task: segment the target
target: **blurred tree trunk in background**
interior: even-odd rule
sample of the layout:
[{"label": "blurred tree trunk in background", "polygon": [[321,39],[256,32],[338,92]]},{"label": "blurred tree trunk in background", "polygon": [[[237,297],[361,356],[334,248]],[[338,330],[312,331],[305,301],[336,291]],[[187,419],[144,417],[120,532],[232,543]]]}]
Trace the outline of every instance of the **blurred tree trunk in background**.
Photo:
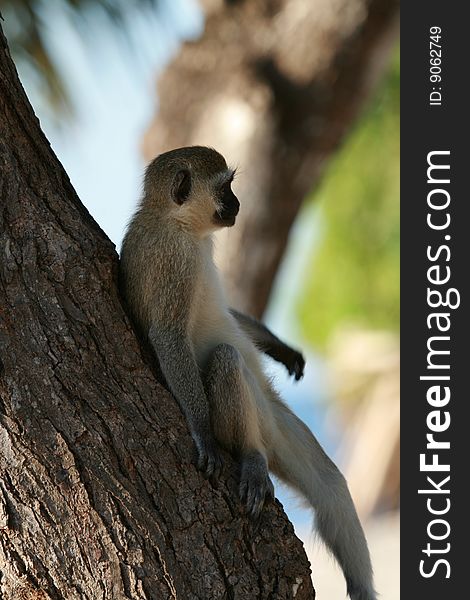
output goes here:
[{"label": "blurred tree trunk in background", "polygon": [[191,465],[193,446],[180,411],[168,392],[158,383],[149,356],[142,352],[121,305],[116,283],[118,259],[114,247],[80,203],[67,176],[42,133],[17,76],[0,27],[0,569],[0,597],[4,600],[84,600],[228,598],[247,600],[258,598],[310,600],[314,595],[307,558],[278,502],[268,503],[257,530],[245,517],[238,498],[233,462],[227,456],[227,476],[215,490]]},{"label": "blurred tree trunk in background", "polygon": [[241,166],[241,174],[236,186],[242,205],[236,228],[222,233],[218,248],[217,260],[225,274],[230,301],[236,306],[256,316],[261,316],[266,306],[273,281],[286,247],[289,231],[303,200],[319,180],[326,164],[368,97],[384,68],[397,32],[399,0],[209,0],[205,0],[206,28],[200,40],[186,43],[158,81],[158,112],[145,137],[143,146],[146,159],[174,147],[195,144],[210,145],[221,151],[229,161]]},{"label": "blurred tree trunk in background", "polygon": [[363,517],[399,509],[400,495],[400,351],[398,334],[385,331],[374,331],[349,327],[335,332],[329,350],[334,395],[338,405],[338,413],[348,424],[346,433],[342,439],[338,454],[342,457],[347,480],[358,511]]}]

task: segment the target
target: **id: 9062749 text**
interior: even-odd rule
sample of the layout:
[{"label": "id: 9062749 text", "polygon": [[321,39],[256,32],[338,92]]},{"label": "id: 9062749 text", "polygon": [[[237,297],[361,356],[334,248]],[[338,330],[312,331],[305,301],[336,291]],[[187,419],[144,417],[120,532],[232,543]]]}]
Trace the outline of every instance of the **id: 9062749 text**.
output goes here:
[{"label": "id: 9062749 text", "polygon": [[441,65],[442,61],[441,30],[440,26],[432,26],[429,31],[430,35],[429,40],[429,80],[431,84],[431,90],[429,96],[429,102],[430,106],[442,106],[442,88],[441,84],[442,80],[442,69]]}]

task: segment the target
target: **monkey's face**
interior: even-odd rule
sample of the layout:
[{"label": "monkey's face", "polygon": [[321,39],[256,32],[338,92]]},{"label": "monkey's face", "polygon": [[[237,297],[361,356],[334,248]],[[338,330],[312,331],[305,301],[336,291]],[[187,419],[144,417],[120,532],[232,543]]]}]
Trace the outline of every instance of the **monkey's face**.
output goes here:
[{"label": "monkey's face", "polygon": [[239,202],[231,188],[235,171],[228,168],[224,157],[213,149],[199,146],[193,146],[173,150],[158,156],[147,168],[144,185],[146,197],[152,199],[152,207],[157,207],[161,214],[168,214],[173,218],[185,229],[203,237],[220,228],[234,226],[239,209]]},{"label": "monkey's face", "polygon": [[181,169],[175,176],[172,189],[172,196],[175,207],[175,218],[201,236],[207,235],[219,228],[233,226],[239,211],[240,204],[231,187],[234,175],[234,170],[225,168],[224,170],[206,177],[196,176],[191,169]]},{"label": "monkey's face", "polygon": [[216,226],[225,227],[232,227],[235,223],[236,217],[239,211],[240,204],[231,187],[235,172],[230,170],[227,170],[216,180],[214,194],[215,198],[216,208],[213,214],[213,221]]}]

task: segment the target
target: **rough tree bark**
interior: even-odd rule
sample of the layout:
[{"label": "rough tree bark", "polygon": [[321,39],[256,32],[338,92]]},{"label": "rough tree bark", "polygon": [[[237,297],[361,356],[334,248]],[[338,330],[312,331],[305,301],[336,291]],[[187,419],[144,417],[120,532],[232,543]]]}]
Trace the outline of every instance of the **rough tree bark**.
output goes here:
[{"label": "rough tree bark", "polygon": [[192,464],[193,446],[175,401],[156,379],[154,367],[140,347],[122,307],[116,286],[117,256],[114,247],[80,203],[67,176],[42,133],[17,76],[0,29],[0,519],[0,597],[6,600],[188,599],[310,598],[314,596],[306,553],[277,501],[267,506],[257,531],[245,517],[237,497],[237,482],[233,463],[228,459],[227,475],[216,490],[203,479]]},{"label": "rough tree bark", "polygon": [[236,183],[242,205],[236,228],[223,234],[224,238],[219,245],[219,262],[226,275],[231,300],[234,305],[256,316],[262,315],[288,239],[289,232],[302,201],[319,180],[326,164],[360,110],[383,70],[397,33],[399,0],[240,0],[203,0],[207,13],[205,31],[198,41],[185,44],[158,81],[158,111],[144,139],[144,153],[148,159],[170,148],[192,144],[207,144],[221,150],[231,161],[241,166],[244,175]]}]

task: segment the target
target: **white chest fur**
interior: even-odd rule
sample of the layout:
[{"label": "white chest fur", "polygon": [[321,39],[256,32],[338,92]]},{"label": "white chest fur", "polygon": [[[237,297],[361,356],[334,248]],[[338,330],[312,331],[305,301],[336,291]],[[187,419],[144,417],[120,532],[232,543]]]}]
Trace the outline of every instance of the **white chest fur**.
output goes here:
[{"label": "white chest fur", "polygon": [[258,361],[256,348],[240,329],[235,319],[231,314],[229,310],[220,278],[213,261],[210,240],[202,246],[200,277],[196,284],[193,308],[189,324],[189,333],[199,367],[203,369],[211,353],[217,345],[224,343],[234,346],[247,362]]}]

